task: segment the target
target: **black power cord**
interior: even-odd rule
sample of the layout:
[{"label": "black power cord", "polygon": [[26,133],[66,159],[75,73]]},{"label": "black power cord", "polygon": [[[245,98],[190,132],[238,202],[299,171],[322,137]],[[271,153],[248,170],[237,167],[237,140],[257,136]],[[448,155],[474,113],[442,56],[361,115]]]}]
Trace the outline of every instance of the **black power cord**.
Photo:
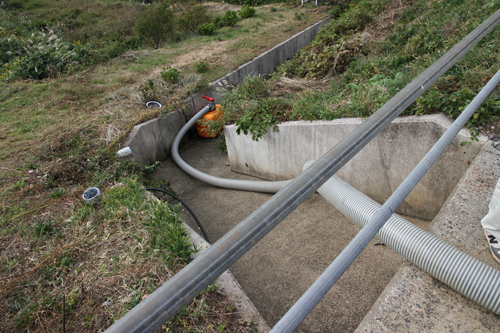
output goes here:
[{"label": "black power cord", "polygon": [[205,231],[202,226],[200,222],[194,213],[180,198],[173,194],[163,189],[157,188],[146,188],[146,190],[158,191],[168,195],[172,197],[181,203],[189,212],[191,214],[198,225],[206,241],[210,244],[211,244]]}]

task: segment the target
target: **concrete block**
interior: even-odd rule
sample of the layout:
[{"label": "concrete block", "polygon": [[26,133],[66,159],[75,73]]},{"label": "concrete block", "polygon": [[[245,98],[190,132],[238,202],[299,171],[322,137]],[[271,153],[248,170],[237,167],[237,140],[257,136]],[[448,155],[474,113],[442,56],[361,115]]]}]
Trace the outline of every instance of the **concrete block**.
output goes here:
[{"label": "concrete block", "polygon": [[[305,163],[310,160],[315,160],[321,157],[356,128],[362,121],[361,117],[328,121],[315,121],[311,122],[299,121],[280,124],[278,132],[270,131],[257,142],[252,140],[250,135],[237,135],[235,125],[226,126],[225,133],[231,167],[233,171],[250,175],[269,180],[284,180],[293,178],[300,174]],[[378,202],[383,203],[406,177],[452,122],[442,114],[430,115],[398,118],[374,139],[337,173],[340,178]],[[469,132],[463,129],[436,163],[399,208],[398,212],[404,215],[430,220],[435,216],[479,150],[485,138],[480,142],[471,141]],[[462,146],[461,142],[468,143]]]},{"label": "concrete block", "polygon": [[157,161],[163,161],[170,156],[171,145],[175,136],[186,122],[184,113],[176,111],[168,114],[162,118],[156,118],[136,126],[132,130],[127,139],[124,143],[124,147],[129,146],[132,151],[132,157],[143,164],[150,165]]}]

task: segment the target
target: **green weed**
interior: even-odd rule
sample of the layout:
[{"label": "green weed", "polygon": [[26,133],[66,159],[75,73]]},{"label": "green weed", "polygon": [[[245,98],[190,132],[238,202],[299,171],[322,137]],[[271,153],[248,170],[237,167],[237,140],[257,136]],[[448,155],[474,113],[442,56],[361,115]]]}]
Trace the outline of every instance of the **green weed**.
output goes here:
[{"label": "green weed", "polygon": [[194,65],[195,71],[198,73],[204,73],[208,71],[208,64],[202,61],[197,61],[199,62],[195,62]]},{"label": "green weed", "polygon": [[66,191],[64,188],[56,188],[54,189],[53,189],[51,194],[51,198],[56,198],[60,197],[64,195]]}]

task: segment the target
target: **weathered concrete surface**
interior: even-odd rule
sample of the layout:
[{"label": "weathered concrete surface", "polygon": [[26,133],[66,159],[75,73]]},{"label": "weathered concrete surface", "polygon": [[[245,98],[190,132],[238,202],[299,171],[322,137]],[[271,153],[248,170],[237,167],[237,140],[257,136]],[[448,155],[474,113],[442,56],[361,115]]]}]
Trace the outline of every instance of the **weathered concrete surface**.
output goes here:
[{"label": "weathered concrete surface", "polygon": [[[492,313],[438,281],[412,264],[408,264],[400,269],[359,326],[357,332],[500,332],[500,317]],[[489,141],[482,149],[454,190],[432,223],[428,230],[437,237],[496,269],[500,269],[500,265],[494,261],[490,254],[480,222],[487,213],[489,202],[496,184],[500,176],[500,151],[496,150]]]},{"label": "weathered concrete surface", "polygon": [[[124,142],[123,147],[130,147],[132,151],[132,158],[136,159],[143,164],[150,165],[157,161],[162,161],[170,156],[171,145],[176,135],[185,123],[185,116],[180,112],[172,112],[161,118],[156,118],[138,125],[133,128],[126,141]],[[182,141],[186,142],[187,138]]]},{"label": "weathered concrete surface", "polygon": [[298,33],[282,43],[276,46],[249,62],[239,67],[234,71],[230,73],[220,80],[226,79],[231,85],[236,85],[244,81],[247,76],[253,73],[263,74],[264,75],[269,74],[275,71],[276,67],[282,64],[286,61],[292,59],[299,50],[309,44],[313,40],[320,29],[332,19],[329,17]]},{"label": "weathered concrete surface", "polygon": [[[318,194],[314,194],[261,241],[230,268],[239,283],[271,328],[300,297],[357,233],[359,228],[336,210]],[[385,246],[376,246],[373,241],[340,280],[299,327],[298,332],[352,332],[357,326],[404,259]],[[269,194],[229,190],[213,187],[190,177],[180,170],[169,158],[159,168],[154,178],[169,180],[171,187],[190,207],[201,221],[211,241],[215,242],[270,198]],[[180,150],[181,156],[191,165],[202,171],[218,177],[244,179],[256,179],[248,176],[230,172],[227,154],[218,154],[216,140],[202,140],[198,142],[190,142]],[[183,218],[197,231],[197,225],[187,213]]]},{"label": "weathered concrete surface", "polygon": [[[220,288],[223,291],[227,294],[230,301],[236,308],[239,315],[242,320],[256,323],[255,328],[257,328],[258,332],[269,332],[270,328],[269,327],[253,304],[229,270],[227,270],[217,279],[216,283]],[[203,250],[194,255],[194,259],[203,253],[204,250],[208,249],[211,245],[188,225],[184,223],[191,240],[197,247]]]},{"label": "weathered concrete surface", "polygon": [[[279,180],[290,179],[298,175],[307,161],[318,159],[354,130],[362,121],[361,117],[328,121],[317,121],[309,122],[303,121],[280,123],[278,132],[270,131],[257,142],[252,140],[250,135],[237,135],[235,125],[226,126],[225,132],[231,169],[237,172],[271,180]],[[452,122],[442,114],[397,118],[337,173],[340,178],[378,202],[383,203],[393,192],[431,148]],[[402,214],[430,220],[435,216],[479,150],[485,138],[480,142],[473,141],[463,146],[460,143],[471,141],[467,130],[462,130],[427,174],[412,192],[397,211]]]}]

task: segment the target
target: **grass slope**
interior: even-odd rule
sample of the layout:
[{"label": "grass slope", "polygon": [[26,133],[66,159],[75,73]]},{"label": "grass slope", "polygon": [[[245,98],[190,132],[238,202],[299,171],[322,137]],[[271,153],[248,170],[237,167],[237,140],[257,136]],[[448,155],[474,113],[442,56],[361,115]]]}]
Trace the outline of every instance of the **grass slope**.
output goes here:
[{"label": "grass slope", "polygon": [[[186,96],[326,16],[326,8],[302,7],[276,4],[257,8],[256,16],[240,21],[236,26],[221,29],[210,37],[192,36],[175,44],[168,44],[157,50],[141,48],[124,52],[117,49],[119,56],[110,56],[110,45],[124,45],[118,40],[107,39],[109,34],[120,33],[120,22],[127,19],[120,10],[140,11],[139,5],[125,1],[99,1],[69,2],[63,6],[59,1],[21,0],[17,2],[9,1],[2,9],[0,37],[6,26],[20,38],[30,39],[32,29],[44,28],[36,35],[56,47],[79,46],[72,41],[85,37],[94,45],[92,61],[64,75],[54,72],[50,78],[0,81],[0,266],[0,326],[6,331],[61,331],[64,315],[67,331],[101,331],[110,325],[185,265],[186,242],[178,216],[178,208],[150,203],[137,183],[146,183],[155,167],[117,161],[113,158],[121,141],[136,124],[181,108]],[[164,331],[202,330],[207,331],[253,331],[252,323],[241,322],[235,309],[215,287],[211,287],[164,327]],[[89,186],[98,186],[104,194],[100,203],[90,206],[82,202],[81,195]],[[179,82],[170,84],[160,77],[168,66],[179,70]],[[239,6],[216,3],[204,3],[216,15]],[[145,109],[144,103],[151,94],[165,104],[163,109]],[[201,73],[196,72],[195,63],[207,65],[208,71]],[[169,183],[150,184],[167,189]],[[56,29],[62,19],[66,27]],[[115,182],[124,184],[115,188]]]},{"label": "grass slope", "polygon": [[[412,0],[361,0],[351,2],[343,9],[343,13],[322,30],[311,44],[300,51],[296,57],[282,66],[270,81],[263,83],[257,78],[227,94],[222,103],[230,119],[236,120],[241,130],[251,132],[256,140],[264,134],[267,130],[283,120],[335,119],[341,117],[365,117],[369,116],[493,13],[500,8],[500,3],[488,0],[438,0],[434,1]],[[500,28],[497,27],[445,74],[424,94],[403,113],[407,115],[441,112],[455,119],[498,69],[500,57]],[[500,114],[500,94],[496,91],[485,102],[470,121],[469,126],[477,130],[499,133],[497,124]],[[260,89],[259,98],[254,98],[244,92]],[[261,110],[275,109],[280,106],[274,115]],[[326,83],[318,89],[312,88],[322,81]]]}]

